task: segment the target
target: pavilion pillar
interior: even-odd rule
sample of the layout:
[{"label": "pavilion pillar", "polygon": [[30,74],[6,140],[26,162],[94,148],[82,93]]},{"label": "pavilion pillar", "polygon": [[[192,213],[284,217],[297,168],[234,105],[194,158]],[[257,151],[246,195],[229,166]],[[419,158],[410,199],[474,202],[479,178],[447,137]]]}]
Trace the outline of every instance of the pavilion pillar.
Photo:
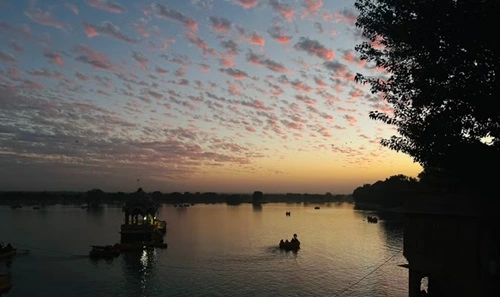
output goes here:
[{"label": "pavilion pillar", "polygon": [[414,270],[410,269],[409,270],[409,287],[408,289],[409,297],[419,297],[420,295],[420,291],[422,275],[418,272]]}]

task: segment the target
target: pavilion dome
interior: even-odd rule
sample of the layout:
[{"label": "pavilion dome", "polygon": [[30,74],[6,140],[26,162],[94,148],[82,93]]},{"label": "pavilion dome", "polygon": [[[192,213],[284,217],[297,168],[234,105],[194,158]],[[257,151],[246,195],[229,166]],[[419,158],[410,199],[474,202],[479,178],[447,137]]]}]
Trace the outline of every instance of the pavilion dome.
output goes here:
[{"label": "pavilion dome", "polygon": [[152,199],[151,195],[143,191],[140,187],[126,202],[124,210],[132,214],[151,215],[155,215],[158,210],[158,205]]}]

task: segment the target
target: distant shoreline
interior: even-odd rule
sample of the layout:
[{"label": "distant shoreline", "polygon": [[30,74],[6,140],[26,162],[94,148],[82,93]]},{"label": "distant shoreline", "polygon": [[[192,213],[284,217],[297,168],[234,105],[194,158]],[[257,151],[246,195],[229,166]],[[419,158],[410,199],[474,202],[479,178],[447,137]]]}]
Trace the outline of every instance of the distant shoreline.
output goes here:
[{"label": "distant shoreline", "polygon": [[[4,191],[0,193],[0,205],[10,205],[17,203],[29,205],[38,204],[50,205],[51,204],[86,204],[90,205],[109,204],[118,204],[123,203],[134,194],[121,192],[109,193],[100,191],[96,193],[91,191],[86,192],[44,191],[39,192],[17,191]],[[198,193],[191,193],[187,192],[183,193],[178,192],[168,193],[163,193],[157,191],[149,193],[155,202],[165,204],[220,203],[235,204],[252,203],[252,194],[221,194],[213,192]],[[264,194],[259,204],[272,203],[325,203],[354,202],[353,195],[334,195],[329,193],[323,194],[300,194],[296,193],[278,194]]]}]

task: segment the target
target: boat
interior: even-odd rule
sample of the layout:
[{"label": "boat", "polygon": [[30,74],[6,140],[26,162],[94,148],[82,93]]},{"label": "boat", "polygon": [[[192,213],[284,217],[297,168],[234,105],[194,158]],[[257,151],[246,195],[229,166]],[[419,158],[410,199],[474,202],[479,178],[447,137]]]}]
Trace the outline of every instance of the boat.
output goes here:
[{"label": "boat", "polygon": [[313,208],[317,210],[321,208],[319,206],[315,206],[317,207],[315,207]]},{"label": "boat", "polygon": [[285,242],[281,241],[280,240],[279,247],[281,250],[290,251],[297,251],[299,248],[300,250],[300,242],[284,241]]},{"label": "boat", "polygon": [[17,249],[13,249],[9,251],[1,251],[0,254],[0,259],[10,258],[11,257],[17,254]]},{"label": "boat", "polygon": [[4,293],[8,291],[9,291],[12,286],[11,278],[9,274],[0,274],[0,293]]},{"label": "boat", "polygon": [[6,246],[4,246],[2,245],[4,244],[0,245],[0,259],[10,258],[11,257],[17,254],[17,249],[12,247],[11,243]]},{"label": "boat", "polygon": [[134,251],[141,250],[142,250],[148,247],[147,246],[145,243],[139,242],[135,242],[137,243],[122,243],[116,244],[116,245],[120,252]]},{"label": "boat", "polygon": [[113,258],[119,256],[120,252],[120,250],[116,245],[112,246],[111,245],[101,246],[97,246],[93,245],[91,250],[88,255],[92,258]]},{"label": "boat", "polygon": [[161,248],[163,249],[168,247],[167,243],[159,242],[156,242],[152,243],[148,243],[147,246],[150,247],[157,248]]},{"label": "boat", "polygon": [[166,221],[162,220],[159,220],[155,218],[153,222],[157,229],[158,230],[163,233],[166,233],[167,224]]},{"label": "boat", "polygon": [[300,242],[297,238],[297,236],[295,233],[291,241],[286,240],[286,241],[281,240],[279,244],[279,249],[287,251],[296,251],[300,249]]}]

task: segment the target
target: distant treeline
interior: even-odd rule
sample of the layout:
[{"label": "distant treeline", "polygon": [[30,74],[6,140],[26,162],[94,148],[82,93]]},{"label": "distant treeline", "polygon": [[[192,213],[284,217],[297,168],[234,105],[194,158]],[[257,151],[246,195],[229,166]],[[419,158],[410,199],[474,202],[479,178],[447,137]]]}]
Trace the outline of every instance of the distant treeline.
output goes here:
[{"label": "distant treeline", "polygon": [[[211,192],[199,193],[182,192],[163,193],[159,191],[155,191],[149,193],[154,201],[163,204],[196,204],[225,203],[235,205],[242,203],[252,203],[256,204],[272,202],[297,203],[318,203],[341,202],[353,202],[352,195],[334,195],[330,193],[322,194],[300,194],[296,193],[278,194],[267,194],[257,191],[252,194],[230,194]],[[98,189],[93,189],[86,192],[52,192],[48,191],[40,192],[24,192],[20,191],[0,192],[0,204],[6,204],[10,205],[15,203],[26,204],[40,204],[44,205],[57,204],[85,204],[92,206],[103,204],[123,204],[136,193],[134,192],[130,193],[118,192],[108,193]]]},{"label": "distant treeline", "polygon": [[400,207],[404,206],[405,198],[410,196],[417,190],[418,180],[401,174],[399,175],[392,176],[383,181],[378,181],[372,184],[366,184],[355,189],[352,194],[356,205],[361,206],[378,205],[389,208]]},{"label": "distant treeline", "polygon": [[435,169],[428,169],[423,171],[418,175],[418,179],[400,174],[392,176],[382,181],[378,181],[372,184],[366,184],[355,189],[352,195],[357,208],[371,208],[374,204],[386,208],[394,208],[407,206],[409,202],[412,203],[424,196],[435,195],[452,195],[458,199],[458,196],[463,195],[468,191],[468,184],[458,177],[453,175],[446,171]]}]

